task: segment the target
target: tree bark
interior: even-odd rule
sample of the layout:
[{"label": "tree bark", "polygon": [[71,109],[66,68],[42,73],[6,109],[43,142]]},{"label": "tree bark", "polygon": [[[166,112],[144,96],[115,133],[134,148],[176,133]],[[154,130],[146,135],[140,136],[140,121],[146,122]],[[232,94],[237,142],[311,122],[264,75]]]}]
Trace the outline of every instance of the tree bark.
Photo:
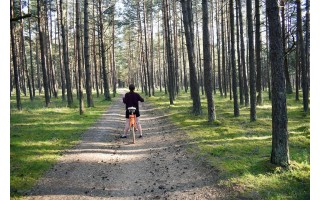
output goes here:
[{"label": "tree bark", "polygon": [[82,85],[82,63],[81,48],[79,48],[80,46],[80,5],[79,0],[76,0],[76,39],[77,47],[78,60],[77,58],[78,64],[78,72],[79,90],[79,112],[81,116],[84,112],[83,94]]},{"label": "tree bark", "polygon": [[169,20],[168,11],[169,13],[168,6],[168,2],[167,0],[163,0],[163,13],[164,19],[165,37],[166,50],[167,58],[168,69],[168,73],[169,87],[168,85],[169,97],[170,105],[172,105],[174,104],[173,99],[174,101],[174,68],[172,50],[171,43],[169,25]]},{"label": "tree bark", "polygon": [[[14,70],[14,80],[16,88],[16,105],[18,110],[22,110],[20,94],[20,85],[19,80],[17,60],[16,55],[17,55],[15,45],[15,25],[13,21],[11,19],[10,21],[10,32],[11,46],[12,58]],[[12,19],[14,16],[14,0],[10,0],[10,18]]]},{"label": "tree bark", "polygon": [[240,47],[240,43],[239,26],[239,2],[240,1],[236,0],[236,28],[237,34],[236,32],[237,38],[237,54],[238,60],[237,58],[238,63],[238,67],[239,81],[239,89],[240,105],[242,105],[244,104],[243,93],[243,87],[242,70],[241,60]]},{"label": "tree bark", "polygon": [[247,0],[247,7],[246,5],[247,11],[247,22],[248,28],[249,52],[249,58],[250,78],[250,120],[252,121],[256,121],[256,69],[254,63],[254,55],[253,36],[253,30],[252,11],[252,4],[251,0]]},{"label": "tree bark", "polygon": [[181,0],[182,9],[184,26],[185,31],[185,35],[188,53],[189,63],[190,86],[191,91],[191,95],[193,102],[193,106],[192,113],[196,115],[200,115],[202,113],[200,97],[199,92],[199,87],[196,72],[194,61],[194,39],[192,17],[192,1],[190,0]]},{"label": "tree bark", "polygon": [[216,0],[216,23],[217,41],[217,45],[218,67],[218,80],[220,96],[223,97],[222,80],[221,64],[221,60],[220,51],[221,53],[220,46],[220,30],[219,21],[220,23],[219,16],[219,2],[220,1]]},{"label": "tree bark", "polygon": [[279,10],[277,0],[267,0],[267,16],[269,20],[269,27],[270,49],[270,55],[272,75],[272,140],[272,144],[271,163],[282,166],[282,167],[286,167],[290,164],[289,157],[288,137],[287,124],[286,94],[285,87],[285,81],[283,55],[284,55],[282,45],[282,37],[278,37],[281,35],[281,28],[279,14]]},{"label": "tree bark", "polygon": [[259,1],[261,0],[255,0],[255,16],[256,20],[255,27],[256,27],[255,34],[255,46],[256,64],[257,75],[256,79],[257,83],[256,87],[258,95],[257,98],[257,104],[259,105],[263,105],[262,86],[262,75],[261,56],[261,45],[260,26],[260,5]]},{"label": "tree bark", "polygon": [[89,107],[94,107],[94,104],[92,94],[92,90],[91,71],[90,61],[89,46],[89,33],[88,26],[89,28],[88,21],[88,0],[84,0],[84,52],[85,62],[86,80],[86,87],[87,105]]},{"label": "tree bark", "polygon": [[283,44],[282,44],[284,55],[285,53],[284,58],[285,75],[286,83],[286,91],[288,94],[292,94],[292,87],[289,74],[288,61],[288,57],[286,53],[286,34],[285,29],[286,31],[285,20],[285,0],[281,0],[280,2],[281,8],[282,28],[282,32]]},{"label": "tree bark", "polygon": [[61,32],[62,41],[63,55],[64,65],[66,82],[67,94],[68,107],[71,107],[73,102],[72,88],[71,83],[69,67],[69,61],[67,47],[67,40],[65,26],[63,14],[63,8],[62,10],[63,5],[62,0],[60,0],[60,8]]},{"label": "tree bark", "polygon": [[202,4],[203,22],[203,43],[204,63],[204,76],[205,90],[207,99],[208,115],[208,121],[211,122],[215,120],[216,118],[215,113],[215,109],[213,97],[212,91],[213,92],[212,71],[211,62],[210,43],[209,32],[208,23],[209,25],[208,8],[208,0],[202,0]]},{"label": "tree bark", "polygon": [[237,117],[240,115],[238,102],[237,85],[236,67],[235,56],[235,50],[234,25],[234,6],[233,1],[235,0],[231,0],[229,1],[230,9],[230,18],[231,44],[231,59],[232,77],[232,88],[233,92],[234,108],[234,116]]},{"label": "tree bark", "polygon": [[102,10],[102,0],[99,0],[99,12],[100,34],[100,42],[102,58],[102,65],[103,77],[104,95],[105,100],[106,100],[110,101],[111,99],[109,88],[108,76],[106,68],[106,53],[104,41],[104,28],[102,18],[103,13]]},{"label": "tree bark", "polygon": [[299,44],[299,59],[300,65],[302,72],[301,82],[302,86],[303,100],[303,108],[304,112],[308,112],[309,96],[308,79],[307,74],[306,63],[303,37],[302,24],[301,2],[300,0],[296,0],[297,8],[297,30],[298,34],[297,41]]},{"label": "tree bark", "polygon": [[[46,107],[48,107],[50,102],[49,92],[48,83],[47,73],[46,60],[45,49],[44,40],[43,23],[44,23],[43,20],[42,16],[43,16],[42,12],[43,12],[42,8],[43,6],[40,2],[40,0],[37,0],[38,21],[39,36],[40,42],[41,56],[41,60],[43,79],[43,83],[45,94],[45,99]],[[46,2],[47,1],[43,2],[46,3]]]}]

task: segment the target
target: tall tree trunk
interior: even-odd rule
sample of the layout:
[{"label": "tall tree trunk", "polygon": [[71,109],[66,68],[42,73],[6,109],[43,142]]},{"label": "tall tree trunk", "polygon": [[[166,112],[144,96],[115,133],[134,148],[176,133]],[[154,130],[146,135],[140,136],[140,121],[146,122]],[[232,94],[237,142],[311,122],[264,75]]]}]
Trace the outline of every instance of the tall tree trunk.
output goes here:
[{"label": "tall tree trunk", "polygon": [[301,77],[302,84],[303,102],[303,106],[304,112],[307,112],[308,110],[309,98],[309,91],[308,84],[307,71],[306,67],[304,46],[303,37],[302,25],[301,2],[300,0],[296,0],[297,8],[297,30],[298,34],[297,41],[299,44],[299,60],[302,71],[302,79]]},{"label": "tall tree trunk", "polygon": [[155,95],[154,76],[154,52],[153,47],[154,43],[153,38],[153,8],[152,10],[153,4],[153,0],[151,0],[151,9],[150,13],[151,17],[151,25],[150,23],[151,28],[150,49],[150,57],[151,61],[150,68],[150,77],[151,93],[153,97]]},{"label": "tall tree trunk", "polygon": [[113,91],[113,97],[115,97],[116,93],[117,84],[116,71],[115,54],[115,9],[113,6],[112,17],[112,61],[111,59],[112,63],[112,75]]},{"label": "tall tree trunk", "polygon": [[194,60],[194,35],[193,28],[192,5],[192,1],[190,0],[181,0],[182,9],[184,26],[185,32],[186,41],[188,53],[189,63],[190,86],[191,91],[191,95],[193,102],[193,106],[192,113],[196,115],[200,115],[202,113],[200,97],[199,92],[199,86],[197,78],[195,65]]},{"label": "tall tree trunk", "polygon": [[164,21],[165,33],[166,51],[167,57],[168,71],[169,87],[168,85],[169,96],[169,100],[171,105],[175,103],[173,102],[174,98],[174,68],[171,43],[169,25],[169,20],[168,11],[169,13],[168,6],[168,2],[169,1],[165,0],[163,2],[163,11]]},{"label": "tall tree trunk", "polygon": [[218,67],[218,80],[220,96],[222,97],[223,96],[222,79],[221,64],[220,57],[221,59],[220,52],[221,52],[220,47],[220,40],[221,42],[220,35],[220,30],[219,21],[220,23],[219,16],[219,2],[220,1],[216,0],[216,24],[217,40],[217,45]]},{"label": "tall tree trunk", "polygon": [[65,23],[63,15],[63,5],[62,0],[60,0],[60,16],[61,23],[60,21],[61,27],[61,33],[62,41],[63,55],[64,65],[66,82],[67,94],[68,107],[71,107],[73,102],[73,98],[72,91],[70,75],[69,66],[69,61],[67,47],[67,39],[65,27]]},{"label": "tall tree trunk", "polygon": [[[36,59],[37,69],[37,87],[39,92],[39,96],[42,92],[41,79],[40,80],[41,75],[40,74],[40,70],[39,59]],[[39,58],[38,54],[39,50],[38,45],[38,39],[36,39],[36,58]],[[38,27],[37,28],[38,30]]]},{"label": "tall tree trunk", "polygon": [[279,10],[277,0],[267,0],[267,16],[269,20],[269,27],[270,49],[270,55],[272,75],[272,144],[271,163],[285,167],[286,167],[290,164],[289,157],[288,137],[287,124],[287,114],[286,103],[284,67],[283,57],[282,38],[280,37],[281,33],[281,27],[279,15]]},{"label": "tall tree trunk", "polygon": [[[29,50],[30,56],[30,63],[31,73],[31,77],[32,93],[33,98],[35,95],[35,85],[34,74],[33,57],[32,45],[31,28],[31,22],[30,18],[28,18],[28,22],[29,36],[29,42],[30,52]],[[30,14],[30,0],[28,0],[28,11]]]},{"label": "tall tree trunk", "polygon": [[[295,100],[298,101],[299,101],[299,96],[300,80],[300,75],[299,77],[300,72],[300,68],[301,68],[299,60],[300,50],[299,44],[297,40],[296,42],[296,49],[295,54],[296,64],[295,62],[296,66],[295,76],[296,80],[296,91]],[[298,40],[298,36],[299,38],[298,34],[299,34],[297,30],[296,35]]]},{"label": "tall tree trunk", "polygon": [[[37,4],[38,20],[39,37],[40,41],[41,57],[42,70],[43,78],[43,84],[45,92],[45,99],[46,107],[48,107],[50,102],[49,92],[48,83],[47,73],[46,60],[45,50],[44,39],[44,35],[43,28],[44,24],[42,16],[43,16],[43,6],[40,2],[40,0],[37,0]],[[43,2],[46,3],[46,2],[47,1]]]},{"label": "tall tree trunk", "polygon": [[[93,33],[92,31],[93,37],[93,42],[92,40],[93,46],[92,50],[93,52],[93,61],[95,73],[95,81],[97,97],[99,97],[99,89],[98,72],[97,60],[96,53],[96,24],[94,21],[93,26]],[[96,13],[95,6],[95,0],[92,0],[92,5],[93,3],[92,10],[93,19],[95,19],[95,11]]]},{"label": "tall tree trunk", "polygon": [[262,88],[262,75],[261,56],[261,45],[260,26],[260,5],[259,1],[261,0],[255,0],[255,17],[256,21],[255,26],[256,26],[255,35],[255,47],[256,63],[257,75],[256,79],[257,83],[256,87],[258,95],[257,98],[257,104],[259,105],[263,105]]},{"label": "tall tree trunk", "polygon": [[[184,81],[184,85],[185,93],[189,92],[188,91],[188,87],[187,72],[186,66],[185,51],[184,36],[182,33],[181,38],[181,47],[182,55],[183,65],[184,79],[183,77]],[[182,19],[181,17],[181,31],[183,28],[182,23],[183,25]]]},{"label": "tall tree trunk", "polygon": [[[22,108],[21,104],[20,91],[20,85],[19,80],[17,58],[16,59],[17,54],[15,46],[15,26],[14,22],[10,20],[10,32],[11,46],[12,58],[14,70],[14,80],[16,88],[16,104],[18,110],[21,110]],[[10,0],[10,18],[13,19],[14,17],[14,0]]]},{"label": "tall tree trunk", "polygon": [[90,63],[89,44],[89,33],[88,26],[89,28],[88,21],[88,0],[84,0],[84,52],[85,62],[86,80],[86,88],[87,102],[87,106],[90,107],[94,107],[93,99],[92,94],[92,90],[91,71]]},{"label": "tall tree trunk", "polygon": [[238,100],[237,87],[236,67],[235,54],[235,50],[234,25],[234,10],[233,1],[235,0],[230,0],[229,4],[230,6],[230,22],[231,40],[231,59],[232,77],[232,88],[233,92],[234,108],[234,116],[236,117],[240,115],[239,110]]},{"label": "tall tree trunk", "polygon": [[211,6],[211,19],[209,19],[211,22],[211,27],[212,43],[212,56],[213,72],[213,87],[214,95],[216,95],[216,70],[215,53],[215,45],[214,28],[214,5],[213,0],[210,0]]},{"label": "tall tree trunk", "polygon": [[65,73],[63,65],[63,59],[61,49],[62,49],[61,45],[60,30],[61,19],[59,18],[61,17],[60,10],[60,6],[58,5],[58,1],[56,0],[57,21],[55,22],[57,23],[56,25],[58,29],[58,39],[59,53],[59,57],[61,76],[61,83],[62,95],[62,99],[64,102],[66,98],[65,97],[66,84],[65,83]]},{"label": "tall tree trunk", "polygon": [[[27,78],[27,82],[29,91],[29,96],[31,101],[33,100],[33,96],[31,84],[29,76],[28,66],[28,62],[27,60],[25,47],[24,32],[24,20],[22,19],[20,20],[21,32],[21,58],[23,62],[22,63],[23,67],[25,71],[25,74]],[[20,16],[22,16],[22,2],[20,2]]]},{"label": "tall tree trunk", "polygon": [[173,9],[172,7],[173,13],[173,17],[172,15],[173,20],[173,24],[174,40],[174,73],[175,81],[174,79],[175,94],[178,94],[179,92],[179,70],[178,47],[177,30],[177,14],[176,1],[173,1],[172,3],[173,5]]},{"label": "tall tree trunk", "polygon": [[151,88],[150,81],[149,64],[148,50],[147,33],[147,25],[148,27],[147,18],[146,1],[147,0],[144,0],[143,6],[144,20],[144,30],[145,50],[144,48],[145,52],[145,62],[146,66],[145,64],[147,79],[148,91],[148,95],[150,98],[151,94]]},{"label": "tall tree trunk", "polygon": [[268,88],[268,98],[271,102],[272,95],[271,94],[271,86],[270,69],[270,61],[269,40],[269,33],[268,29],[269,29],[268,23],[268,19],[266,16],[266,40],[267,56],[267,65],[266,63],[267,68],[267,72]]},{"label": "tall tree trunk", "polygon": [[102,10],[102,0],[99,0],[99,12],[100,34],[100,42],[102,58],[102,64],[103,76],[104,94],[105,100],[106,100],[110,101],[111,99],[109,88],[108,75],[106,69],[106,53],[104,41],[104,28],[102,18],[103,13]]},{"label": "tall tree trunk", "polygon": [[211,122],[215,120],[216,118],[215,113],[215,109],[212,92],[213,92],[212,72],[211,61],[210,45],[209,30],[208,25],[209,21],[208,12],[208,0],[202,0],[202,4],[203,22],[203,43],[204,63],[204,74],[205,90],[207,99],[208,115],[208,121]]},{"label": "tall tree trunk", "polygon": [[198,12],[196,11],[196,30],[197,46],[198,46],[197,51],[198,52],[197,57],[197,66],[199,66],[199,81],[201,89],[201,94],[204,95],[204,85],[203,80],[202,65],[201,56],[200,39],[200,35],[198,25],[198,14],[197,14]]},{"label": "tall tree trunk", "polygon": [[226,74],[226,63],[225,48],[226,50],[225,43],[225,39],[224,24],[223,7],[223,2],[221,2],[221,31],[222,51],[222,67],[223,83],[223,92],[226,99],[227,95],[227,84],[226,79],[227,81]]},{"label": "tall tree trunk", "polygon": [[[55,74],[55,67],[53,61],[52,44],[53,39],[52,38],[53,33],[52,28],[52,20],[51,3],[48,5],[50,5],[49,9],[50,15],[49,13],[50,20],[50,32],[48,31],[48,36],[49,52],[49,73],[47,74],[51,75],[47,77],[49,77],[49,82],[51,82],[52,89],[54,97],[57,98],[58,95],[56,79]],[[47,16],[46,18],[47,30],[48,30],[49,30],[49,20]],[[47,5],[45,8],[47,14]]]},{"label": "tall tree trunk", "polygon": [[242,7],[240,1],[241,0],[237,0],[239,7],[238,6],[239,12],[240,32],[241,54],[241,62],[243,73],[242,72],[243,78],[243,83],[245,99],[245,106],[249,106],[249,90],[248,86],[246,65],[245,54],[244,36],[243,35],[243,26],[242,11]]},{"label": "tall tree trunk", "polygon": [[81,116],[84,112],[83,94],[82,85],[82,63],[81,48],[79,48],[80,46],[80,5],[79,0],[76,0],[76,39],[77,47],[78,60],[77,58],[78,64],[78,68],[79,92],[79,112]]},{"label": "tall tree trunk", "polygon": [[247,11],[247,22],[248,28],[249,52],[249,58],[250,78],[250,120],[252,121],[256,121],[256,69],[254,63],[254,57],[253,30],[252,11],[252,4],[251,0],[247,0],[247,7],[246,5]]},{"label": "tall tree trunk", "polygon": [[282,45],[284,54],[284,64],[285,70],[286,88],[286,92],[289,94],[293,93],[292,92],[292,88],[289,74],[288,61],[288,57],[286,53],[286,36],[285,15],[285,0],[281,0],[280,2],[281,8],[282,28],[282,39],[283,37],[282,43],[283,41]]},{"label": "tall tree trunk", "polygon": [[307,80],[308,89],[309,91],[310,85],[310,0],[306,0],[306,33],[306,45],[305,49],[306,61],[306,70],[307,75],[308,82]]},{"label": "tall tree trunk", "polygon": [[238,63],[238,67],[239,81],[239,91],[240,101],[240,105],[242,105],[244,104],[243,93],[243,88],[242,71],[241,59],[240,48],[240,43],[239,26],[239,4],[238,0],[236,0],[236,28],[237,34],[236,32],[237,38],[237,54],[238,60],[237,58]]}]

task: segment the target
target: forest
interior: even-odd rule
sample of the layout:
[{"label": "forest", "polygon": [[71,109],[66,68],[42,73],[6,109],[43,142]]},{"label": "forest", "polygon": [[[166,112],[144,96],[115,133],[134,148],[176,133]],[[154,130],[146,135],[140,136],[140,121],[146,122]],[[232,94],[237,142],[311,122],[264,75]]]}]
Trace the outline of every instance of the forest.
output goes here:
[{"label": "forest", "polygon": [[207,122],[215,126],[220,123],[221,102],[227,101],[232,111],[231,119],[242,117],[244,108],[248,111],[244,120],[253,123],[259,120],[259,108],[270,105],[272,124],[270,130],[272,146],[270,160],[272,164],[288,169],[290,165],[288,119],[291,110],[287,107],[293,104],[298,107],[302,119],[309,120],[310,84],[310,0],[203,0],[199,1],[185,0],[81,0],[10,0],[10,82],[11,112],[21,112],[40,99],[43,109],[49,108],[56,104],[62,103],[69,109],[77,109],[80,118],[103,101],[108,102],[117,97],[119,89],[128,87],[130,83],[135,84],[138,91],[147,98],[160,100],[170,106],[179,105],[179,98],[190,102],[190,119],[205,115]]}]

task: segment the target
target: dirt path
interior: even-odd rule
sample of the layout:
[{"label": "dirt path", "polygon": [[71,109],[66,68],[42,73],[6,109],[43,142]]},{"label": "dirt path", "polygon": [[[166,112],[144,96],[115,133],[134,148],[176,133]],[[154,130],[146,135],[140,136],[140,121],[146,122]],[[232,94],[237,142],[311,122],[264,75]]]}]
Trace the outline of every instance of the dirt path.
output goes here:
[{"label": "dirt path", "polygon": [[124,105],[120,98],[115,100],[99,121],[89,130],[84,133],[82,143],[67,151],[59,161],[34,188],[26,199],[226,199],[226,192],[217,187],[215,177],[215,173],[212,169],[207,168],[186,151],[185,145],[187,144],[186,136],[168,121],[167,117],[157,115],[157,110],[153,108],[147,103],[143,103],[141,107],[141,121],[144,131],[144,137],[136,139],[136,144],[132,144],[132,138],[120,139],[119,137],[124,127]]}]

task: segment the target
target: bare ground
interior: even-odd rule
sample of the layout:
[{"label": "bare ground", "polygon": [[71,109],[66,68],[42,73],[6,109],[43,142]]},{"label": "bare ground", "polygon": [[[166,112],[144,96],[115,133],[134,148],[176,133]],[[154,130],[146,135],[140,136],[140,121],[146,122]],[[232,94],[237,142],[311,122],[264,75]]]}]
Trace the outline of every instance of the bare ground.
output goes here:
[{"label": "bare ground", "polygon": [[119,97],[112,104],[96,124],[83,134],[82,142],[73,148],[66,151],[58,162],[38,183],[24,199],[227,199],[229,195],[227,190],[220,188],[217,184],[217,172],[199,160],[186,148],[189,144],[186,134],[170,123],[167,117],[147,103],[143,103],[141,109],[141,123],[144,130],[144,138],[136,138],[136,144],[132,144],[132,134],[126,139],[119,139],[124,127],[124,105]]}]

